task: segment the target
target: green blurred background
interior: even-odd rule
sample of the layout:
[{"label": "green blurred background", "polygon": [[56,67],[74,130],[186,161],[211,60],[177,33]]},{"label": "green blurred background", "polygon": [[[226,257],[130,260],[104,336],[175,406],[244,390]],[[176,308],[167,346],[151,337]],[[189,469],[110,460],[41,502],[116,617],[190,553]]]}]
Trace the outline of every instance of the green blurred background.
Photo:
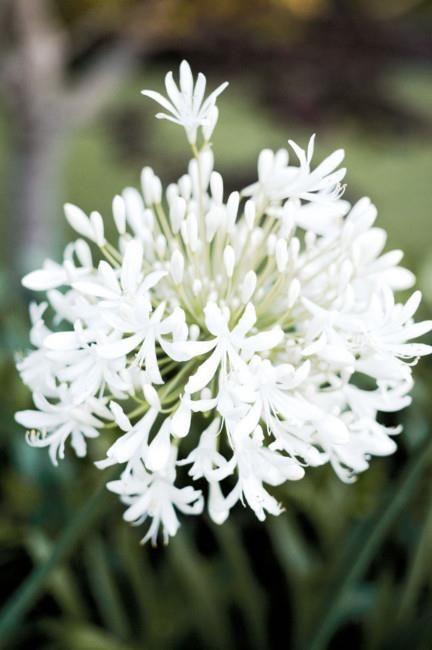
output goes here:
[{"label": "green blurred background", "polygon": [[424,650],[432,649],[432,602],[431,361],[426,359],[417,367],[413,406],[385,422],[405,424],[398,452],[391,458],[374,460],[370,470],[350,486],[341,484],[328,468],[314,469],[302,482],[285,486],[277,493],[287,512],[261,525],[239,505],[221,528],[204,519],[185,518],[179,535],[166,547],[139,547],[140,532],[121,521],[122,508],[115,496],[99,489],[104,477],[87,462],[69,456],[56,470],[45,453],[28,447],[12,416],[16,409],[29,407],[30,398],[14,370],[14,354],[28,347],[27,295],[20,287],[18,278],[49,254],[58,257],[69,236],[60,207],[67,200],[109,216],[112,196],[126,185],[138,185],[140,167],[151,164],[166,183],[181,174],[189,156],[182,135],[174,126],[153,120],[154,106],[139,95],[142,88],[161,88],[164,74],[185,56],[215,84],[227,79],[232,83],[219,101],[221,116],[214,140],[217,167],[230,190],[252,182],[260,148],[285,146],[288,137],[304,145],[312,132],[318,133],[318,157],[340,147],[346,148],[348,199],[369,195],[379,207],[379,224],[389,231],[389,246],[406,250],[406,264],[416,272],[424,298],[422,317],[430,318],[432,303],[432,2],[417,0],[125,0],[2,0],[0,7],[0,452],[1,456],[0,591],[5,604],[0,616],[0,646],[8,649],[61,650],[277,649]]}]

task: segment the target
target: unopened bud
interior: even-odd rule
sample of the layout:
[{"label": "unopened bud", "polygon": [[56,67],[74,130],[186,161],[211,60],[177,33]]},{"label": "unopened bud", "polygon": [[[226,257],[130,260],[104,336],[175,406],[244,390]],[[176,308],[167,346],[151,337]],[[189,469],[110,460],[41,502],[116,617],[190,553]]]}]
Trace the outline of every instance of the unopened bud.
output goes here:
[{"label": "unopened bud", "polygon": [[258,159],[258,177],[261,181],[267,177],[271,171],[273,166],[274,158],[274,153],[269,149],[263,149],[260,153]]},{"label": "unopened bud", "polygon": [[154,387],[148,383],[143,384],[143,391],[145,399],[150,406],[155,409],[159,410],[161,406],[158,394]]},{"label": "unopened bud", "polygon": [[221,174],[213,170],[210,177],[210,185],[212,197],[215,202],[220,205],[223,201],[223,180]]},{"label": "unopened bud", "polygon": [[198,325],[194,323],[190,325],[189,330],[189,338],[194,341],[198,340],[200,335],[200,329]]},{"label": "unopened bud", "polygon": [[273,255],[275,253],[276,243],[277,243],[277,239],[276,235],[272,234],[268,236],[267,243],[267,251],[269,255]]},{"label": "unopened bud", "polygon": [[201,291],[202,289],[202,284],[201,280],[197,279],[196,278],[193,282],[192,287],[193,292],[196,297]]},{"label": "unopened bud", "polygon": [[145,201],[146,205],[151,205],[154,203],[153,192],[153,183],[154,173],[152,168],[148,167],[143,167],[141,174],[141,183],[143,196]]},{"label": "unopened bud", "polygon": [[288,292],[288,305],[290,309],[295,303],[300,295],[301,287],[299,280],[295,277],[290,284]]},{"label": "unopened bud", "polygon": [[238,192],[232,192],[228,198],[227,205],[227,232],[231,232],[233,230],[237,217],[238,210],[239,206],[240,196]]},{"label": "unopened bud", "polygon": [[206,123],[202,126],[202,130],[204,137],[205,141],[209,141],[211,137],[217,122],[219,114],[218,108],[214,105],[209,111],[207,115]]},{"label": "unopened bud", "polygon": [[116,227],[119,234],[121,235],[125,234],[126,228],[126,210],[125,203],[122,197],[118,195],[116,195],[113,200],[112,205],[112,209],[114,221]]},{"label": "unopened bud", "polygon": [[179,232],[186,213],[186,200],[182,197],[175,197],[170,204],[170,210],[169,215],[171,224],[174,234],[176,234]]},{"label": "unopened bud", "polygon": [[167,241],[164,235],[160,234],[156,239],[156,246],[155,244],[156,251],[160,258],[164,258],[167,246]]},{"label": "unopened bud", "polygon": [[192,190],[191,180],[188,174],[184,174],[180,179],[179,178],[178,185],[181,195],[186,201],[190,199],[191,194]]},{"label": "unopened bud", "polygon": [[285,271],[287,266],[288,260],[288,253],[287,242],[283,239],[279,239],[276,244],[275,251],[277,269],[281,273]]},{"label": "unopened bud", "polygon": [[90,215],[89,219],[94,231],[96,244],[101,247],[105,245],[104,228],[103,218],[99,212],[93,211]]},{"label": "unopened bud", "polygon": [[256,207],[254,201],[250,198],[245,204],[244,215],[247,226],[249,230],[252,230],[255,222],[256,214]]},{"label": "unopened bud", "polygon": [[217,207],[213,207],[208,212],[205,217],[206,230],[206,234],[207,242],[210,243],[213,239],[218,229],[222,222],[223,213],[221,208]]},{"label": "unopened bud", "polygon": [[228,278],[232,278],[234,270],[235,262],[235,255],[234,250],[231,245],[227,245],[224,250],[223,256],[224,262],[225,267]]},{"label": "unopened bud", "polygon": [[177,248],[173,253],[171,257],[170,266],[170,272],[174,282],[177,285],[181,283],[183,279],[184,269],[184,258],[181,252]]},{"label": "unopened bud", "polygon": [[246,274],[243,280],[241,288],[241,298],[243,303],[245,304],[249,302],[252,296],[255,291],[257,283],[257,277],[255,271],[250,270]]}]

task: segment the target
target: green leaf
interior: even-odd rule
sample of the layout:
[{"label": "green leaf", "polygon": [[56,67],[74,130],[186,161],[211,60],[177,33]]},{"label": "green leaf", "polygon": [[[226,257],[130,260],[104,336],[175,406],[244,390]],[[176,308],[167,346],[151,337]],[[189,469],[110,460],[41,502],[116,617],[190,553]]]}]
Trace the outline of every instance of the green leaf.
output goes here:
[{"label": "green leaf", "polygon": [[234,524],[228,520],[221,526],[213,525],[212,528],[221,546],[223,553],[223,559],[228,562],[230,574],[232,577],[237,603],[244,613],[247,622],[248,636],[251,646],[260,649],[266,647],[266,636],[264,616],[266,612],[266,601],[263,593],[251,569],[248,557],[243,547],[237,530]]},{"label": "green leaf", "polygon": [[[65,562],[63,566],[59,566],[53,570],[47,580],[47,588],[53,596],[65,613],[76,618],[85,618],[87,614],[84,600],[80,591],[75,575],[68,565]],[[47,561],[53,551],[53,543],[46,537],[42,531],[36,530],[32,530],[27,537],[26,545],[33,560],[36,565]]]},{"label": "green leaf", "polygon": [[0,638],[3,645],[14,633],[19,624],[36,601],[52,572],[74,548],[76,544],[98,519],[102,515],[104,506],[109,502],[105,486],[106,476],[104,481],[83,507],[71,520],[63,532],[46,561],[35,567],[28,577],[15,592],[0,612]]},{"label": "green leaf", "polygon": [[390,490],[383,505],[355,529],[346,543],[340,550],[340,558],[333,572],[326,580],[328,587],[322,597],[315,622],[310,625],[311,635],[299,646],[307,650],[321,650],[325,648],[340,619],[341,609],[344,600],[356,581],[363,574],[386,535],[410,499],[427,464],[430,460],[430,452],[432,445],[432,437],[421,447],[406,468],[397,485]]},{"label": "green leaf", "polygon": [[116,578],[110,568],[110,561],[106,547],[103,541],[99,535],[93,534],[86,542],[84,549],[84,554],[90,586],[97,606],[105,626],[108,630],[121,639],[127,639],[129,636],[129,628],[127,616],[116,583]]},{"label": "green leaf", "polygon": [[190,599],[192,619],[205,647],[217,649],[232,647],[232,643],[229,622],[226,611],[221,603],[221,597],[217,590],[217,582],[209,570],[209,565],[198,554],[194,546],[187,538],[184,531],[180,530],[170,543],[168,548],[170,561],[182,582],[182,590]]},{"label": "green leaf", "polygon": [[409,569],[399,604],[398,613],[396,618],[399,626],[410,619],[415,612],[416,601],[424,584],[430,582],[431,555],[430,552],[432,541],[432,493],[431,495],[429,505],[418,541],[414,549],[411,549]]},{"label": "green leaf", "polygon": [[101,650],[142,650],[142,647],[134,643],[126,643],[116,638],[108,632],[88,623],[73,621],[63,620],[50,620],[42,622],[42,626],[54,642],[54,647],[59,650]]}]

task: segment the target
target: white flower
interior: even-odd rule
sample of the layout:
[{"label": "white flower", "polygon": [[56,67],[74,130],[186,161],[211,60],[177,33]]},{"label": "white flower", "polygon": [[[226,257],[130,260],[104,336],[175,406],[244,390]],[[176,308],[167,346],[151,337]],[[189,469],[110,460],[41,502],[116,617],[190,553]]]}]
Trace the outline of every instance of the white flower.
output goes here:
[{"label": "white flower", "polygon": [[[47,446],[53,463],[62,458],[68,437],[79,456],[85,456],[87,439],[101,435],[107,440],[107,455],[96,463],[96,467],[121,466],[121,478],[107,485],[128,506],[124,519],[137,524],[151,518],[147,538],[155,542],[160,528],[166,542],[179,528],[177,513],[200,514],[205,496],[193,484],[207,485],[207,508],[212,521],[221,525],[239,500],[260,518],[283,511],[271,488],[303,477],[306,469],[328,463],[343,481],[350,482],[370,465],[371,457],[393,453],[400,427],[388,428],[378,422],[380,412],[394,412],[409,406],[414,363],[432,348],[415,340],[432,330],[432,321],[413,322],[421,297],[417,290],[403,305],[394,294],[413,285],[414,275],[400,266],[402,251],[385,251],[386,233],[375,225],[377,210],[367,197],[353,205],[342,199],[343,151],[338,149],[313,168],[314,136],[305,151],[291,141],[292,161],[287,149],[259,154],[257,181],[243,191],[225,196],[223,178],[215,169],[209,139],[218,117],[215,102],[225,83],[204,100],[205,78],[199,74],[195,84],[187,62],[180,65],[180,88],[168,73],[165,83],[169,99],[151,91],[144,92],[168,111],[159,115],[185,128],[194,155],[184,175],[164,191],[161,180],[149,166],[141,172],[142,192],[128,187],[112,201],[115,241],[108,241],[103,218],[96,211],[87,216],[77,206],[66,205],[66,217],[77,233],[98,247],[101,259],[95,259],[83,238],[67,245],[61,265],[50,260],[22,280],[26,288],[47,292],[47,301],[30,306],[32,351],[17,361],[18,371],[34,394],[35,409],[18,412],[15,419],[30,430],[28,441],[35,446]],[[368,391],[358,385],[357,377],[365,374],[370,384]]]},{"label": "white flower", "polygon": [[[61,265],[48,259],[44,263],[43,268],[29,273],[22,280],[23,287],[35,291],[44,291],[56,288],[70,282],[87,276],[92,271],[92,258],[90,249],[88,245],[84,240],[78,239],[77,241],[67,246],[65,250],[63,264]],[[79,266],[75,265],[77,261]]]},{"label": "white flower", "polygon": [[253,305],[249,302],[243,314],[236,325],[231,331],[229,327],[229,320],[230,314],[226,311],[222,311],[215,303],[209,302],[204,309],[205,317],[205,323],[209,332],[215,337],[212,341],[205,342],[188,342],[170,347],[174,359],[177,348],[185,358],[192,358],[197,355],[213,350],[210,356],[189,379],[185,387],[186,392],[194,393],[205,388],[212,379],[220,366],[223,380],[228,373],[229,369],[237,369],[245,365],[238,352],[243,351],[251,355],[256,352],[269,350],[279,344],[283,337],[282,331],[279,327],[247,337],[246,334],[254,327],[256,320],[256,313]]},{"label": "white flower", "polygon": [[188,474],[195,480],[205,477],[211,483],[219,481],[232,474],[235,468],[235,459],[228,462],[222,454],[217,449],[218,436],[221,425],[219,418],[215,418],[210,424],[202,433],[198,444],[185,459],[179,461],[177,465],[185,465],[192,464]]},{"label": "white flower", "polygon": [[263,446],[264,436],[261,428],[257,427],[252,436],[237,436],[234,443],[234,456],[237,462],[238,482],[226,500],[227,505],[232,506],[239,499],[245,499],[260,521],[264,520],[266,511],[277,516],[282,510],[280,504],[267,491],[263,486],[263,482],[275,487],[289,480],[299,480],[305,475],[302,467],[290,458],[269,449]]},{"label": "white flower", "polygon": [[148,385],[143,388],[145,396],[149,404],[149,410],[133,427],[121,406],[112,401],[110,407],[115,420],[121,431],[126,432],[107,450],[107,458],[95,464],[100,468],[104,468],[115,464],[133,461],[136,456],[143,457],[148,446],[147,443],[150,432],[155,422],[161,407],[157,393]]},{"label": "white flower", "polygon": [[[322,162],[315,170],[311,171],[311,163],[314,151],[315,136],[311,136],[306,152],[294,142],[290,140],[289,143],[299,160],[301,166],[289,165],[289,155],[287,150],[281,149],[275,153],[266,149],[261,152],[258,161],[258,182],[243,190],[244,196],[253,196],[261,209],[268,203],[273,204],[285,199],[295,200],[300,199],[313,202],[325,203],[338,201],[344,188],[340,186],[340,181],[345,177],[346,168],[336,169],[344,157],[344,150],[336,150]],[[341,205],[343,215],[345,203]],[[326,213],[324,209],[324,217]]]},{"label": "white flower", "polygon": [[180,525],[176,513],[176,509],[185,514],[196,515],[202,513],[203,503],[202,493],[189,485],[181,488],[175,487],[174,482],[176,477],[175,466],[175,451],[172,449],[171,462],[161,471],[150,474],[139,461],[130,469],[125,471],[120,480],[116,481],[110,481],[107,485],[108,489],[120,495],[123,502],[129,506],[124,515],[124,520],[138,524],[143,523],[149,517],[153,518],[147,534],[143,538],[142,543],[146,543],[150,538],[155,545],[160,525],[162,527],[164,542],[168,542],[169,538],[175,535]]},{"label": "white flower", "polygon": [[56,403],[51,403],[43,396],[37,393],[33,394],[34,403],[38,410],[25,410],[16,414],[16,419],[18,423],[29,429],[27,440],[32,446],[41,447],[49,447],[49,454],[54,466],[58,463],[58,458],[64,459],[65,445],[67,438],[71,437],[71,444],[78,456],[82,457],[86,455],[86,438],[96,438],[103,423],[96,414],[106,418],[110,417],[103,403],[88,399],[87,403],[75,404],[66,391],[60,391],[60,400]]},{"label": "white flower", "polygon": [[172,72],[167,73],[165,80],[166,91],[169,99],[157,92],[143,89],[142,94],[152,99],[161,105],[168,112],[155,115],[159,119],[166,119],[184,127],[189,141],[192,145],[196,143],[198,127],[204,128],[206,141],[210,138],[217,119],[217,113],[215,114],[215,103],[218,96],[229,84],[225,82],[219,86],[204,100],[206,84],[206,77],[199,72],[195,86],[190,66],[185,60],[180,65],[180,83],[179,88],[174,81]]}]

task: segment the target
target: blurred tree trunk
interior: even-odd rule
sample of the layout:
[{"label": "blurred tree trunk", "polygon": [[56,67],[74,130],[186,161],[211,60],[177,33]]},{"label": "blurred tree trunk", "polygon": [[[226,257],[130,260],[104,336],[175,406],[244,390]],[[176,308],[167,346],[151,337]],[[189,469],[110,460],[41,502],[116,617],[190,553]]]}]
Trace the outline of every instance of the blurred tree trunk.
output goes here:
[{"label": "blurred tree trunk", "polygon": [[10,198],[11,209],[8,224],[8,242],[14,261],[12,270],[20,273],[41,263],[44,254],[57,243],[54,238],[56,230],[54,226],[55,210],[57,203],[61,178],[60,173],[64,157],[64,139],[57,135],[53,135],[43,138],[18,134],[14,145],[14,159],[11,163]]},{"label": "blurred tree trunk", "polygon": [[106,102],[131,69],[138,52],[137,48],[124,42],[117,42],[102,51],[79,75],[72,85],[67,77],[69,43],[67,34],[51,11],[49,0],[10,0],[3,5],[4,33],[2,59],[2,85],[9,110],[13,133],[11,171],[9,183],[10,209],[8,216],[8,236],[7,249],[9,269],[15,277],[42,261],[42,254],[52,249],[56,232],[55,215],[62,170],[68,139],[81,124],[91,119]]}]

